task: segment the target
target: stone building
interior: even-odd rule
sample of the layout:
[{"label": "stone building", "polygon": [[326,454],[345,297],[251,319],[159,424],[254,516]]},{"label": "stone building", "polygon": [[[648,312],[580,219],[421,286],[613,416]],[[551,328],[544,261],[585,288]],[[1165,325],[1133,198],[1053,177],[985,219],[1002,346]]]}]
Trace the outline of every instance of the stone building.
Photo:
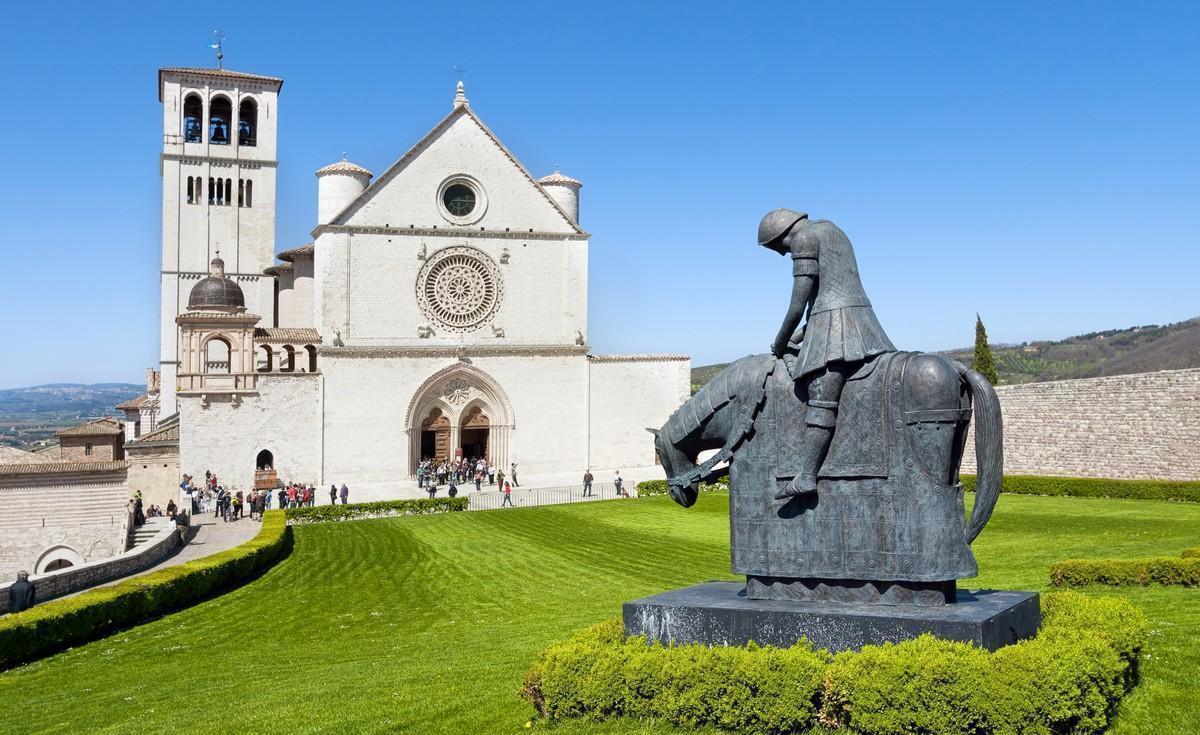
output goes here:
[{"label": "stone building", "polygon": [[40,574],[113,556],[125,551],[128,532],[127,504],[130,493],[127,483],[127,462],[112,460],[46,461],[30,463],[0,463],[0,581],[10,581],[19,570]]},{"label": "stone building", "polygon": [[105,417],[81,425],[56,432],[59,443],[58,459],[65,461],[81,461],[85,462],[108,461],[116,461],[124,459],[125,428],[115,418]]},{"label": "stone building", "polygon": [[256,467],[272,467],[280,479],[385,489],[413,476],[420,457],[485,456],[499,468],[515,462],[528,474],[650,468],[656,463],[649,427],[658,426],[690,393],[690,360],[678,355],[594,356],[588,344],[588,233],[580,227],[580,182],[558,172],[536,179],[476,115],[460,83],[449,114],[378,177],[347,160],[317,170],[318,218],[311,241],[274,254],[275,181],[280,79],[225,70],[168,68],[159,71],[159,94],[164,113],[161,390],[123,405],[131,453],[154,421],[178,421],[164,436],[178,436],[179,472],[200,476],[209,469],[231,487],[249,488]]},{"label": "stone building", "polygon": [[128,486],[132,492],[141,492],[146,506],[155,505],[165,509],[171,500],[178,502],[181,477],[179,449],[179,436],[178,415],[163,422],[153,431],[146,433],[125,445],[125,451],[128,464]]}]

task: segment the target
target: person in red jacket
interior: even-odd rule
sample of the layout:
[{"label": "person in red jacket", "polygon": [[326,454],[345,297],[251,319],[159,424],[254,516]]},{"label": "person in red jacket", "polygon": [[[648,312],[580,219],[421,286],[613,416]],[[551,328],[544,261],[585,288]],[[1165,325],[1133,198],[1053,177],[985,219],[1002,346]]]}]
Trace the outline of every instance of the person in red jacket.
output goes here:
[{"label": "person in red jacket", "polygon": [[504,486],[504,498],[501,507],[507,506],[514,507],[511,499],[511,484],[507,481],[505,481]]}]

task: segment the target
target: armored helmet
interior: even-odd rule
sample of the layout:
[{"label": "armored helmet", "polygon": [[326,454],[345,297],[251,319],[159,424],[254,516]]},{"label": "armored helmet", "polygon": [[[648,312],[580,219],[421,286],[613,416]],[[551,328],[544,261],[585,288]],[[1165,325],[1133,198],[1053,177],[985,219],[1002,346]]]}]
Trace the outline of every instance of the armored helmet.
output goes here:
[{"label": "armored helmet", "polygon": [[807,213],[799,212],[784,208],[780,208],[767,213],[760,222],[758,233],[758,244],[765,246],[783,235],[797,222],[808,217]]}]

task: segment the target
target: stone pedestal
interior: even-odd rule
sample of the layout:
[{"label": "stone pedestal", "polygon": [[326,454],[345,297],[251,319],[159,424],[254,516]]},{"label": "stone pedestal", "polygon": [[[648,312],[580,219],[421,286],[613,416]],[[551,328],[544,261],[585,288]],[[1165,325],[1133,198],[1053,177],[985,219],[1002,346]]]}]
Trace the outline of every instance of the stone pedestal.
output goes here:
[{"label": "stone pedestal", "polygon": [[649,639],[674,644],[743,645],[751,640],[761,644],[787,648],[804,636],[817,647],[832,651],[857,650],[864,645],[907,640],[927,632],[943,639],[967,642],[991,650],[1034,636],[1040,625],[1039,595],[1034,592],[1000,591],[957,592],[957,601],[936,607],[749,599],[744,584],[736,582],[708,582],[624,603],[623,608],[624,631],[628,635],[646,635]]}]

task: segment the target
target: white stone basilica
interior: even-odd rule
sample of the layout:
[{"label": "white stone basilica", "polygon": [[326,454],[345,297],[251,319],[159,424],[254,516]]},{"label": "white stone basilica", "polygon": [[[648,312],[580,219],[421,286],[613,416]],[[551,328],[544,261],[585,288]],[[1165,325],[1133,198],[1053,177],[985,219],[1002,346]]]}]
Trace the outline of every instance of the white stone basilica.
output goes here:
[{"label": "white stone basilica", "polygon": [[230,487],[249,488],[257,466],[272,466],[280,479],[384,490],[410,478],[420,457],[487,456],[499,468],[515,462],[529,475],[651,467],[656,462],[649,427],[658,427],[690,394],[689,358],[675,355],[592,356],[588,346],[588,234],[579,226],[579,182],[557,172],[537,180],[474,113],[460,84],[450,113],[379,176],[344,160],[317,170],[318,219],[311,242],[275,254],[276,139],[282,79],[218,69],[164,68],[158,74],[164,116],[161,371],[160,392],[148,394],[128,416],[141,422],[128,439],[178,420],[180,471],[201,477],[210,469]]}]

